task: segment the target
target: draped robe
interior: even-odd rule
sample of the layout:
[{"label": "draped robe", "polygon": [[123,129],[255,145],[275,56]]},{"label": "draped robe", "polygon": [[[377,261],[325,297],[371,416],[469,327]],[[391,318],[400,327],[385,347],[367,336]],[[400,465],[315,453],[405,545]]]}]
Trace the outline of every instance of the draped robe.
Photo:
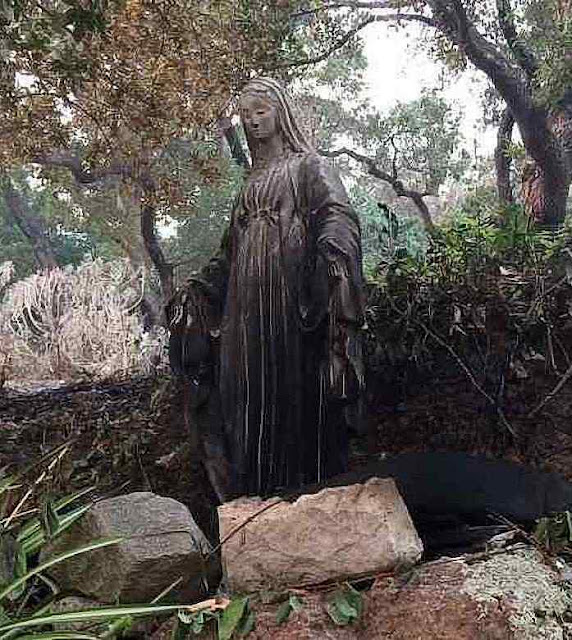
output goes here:
[{"label": "draped robe", "polygon": [[[264,170],[251,173],[233,211],[231,222],[218,253],[200,273],[192,277],[187,288],[195,291],[178,321],[188,328],[197,325],[197,300],[204,296],[220,318],[220,345],[217,358],[218,389],[222,423],[221,432],[232,475],[232,494],[264,494],[321,480],[345,470],[347,453],[347,429],[343,408],[357,397],[362,380],[358,330],[362,320],[360,225],[336,171],[321,157],[312,153],[293,153],[273,160]],[[185,374],[185,338],[178,336],[175,351],[183,350],[183,355],[171,353],[174,369]]]}]

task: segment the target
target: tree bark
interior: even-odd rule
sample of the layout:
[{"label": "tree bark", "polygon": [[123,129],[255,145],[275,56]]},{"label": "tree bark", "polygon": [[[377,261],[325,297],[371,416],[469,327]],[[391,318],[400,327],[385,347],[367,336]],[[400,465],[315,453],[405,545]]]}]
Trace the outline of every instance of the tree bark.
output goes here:
[{"label": "tree bark", "polygon": [[505,108],[499,126],[497,137],[497,145],[495,151],[495,163],[497,183],[498,196],[501,203],[507,206],[514,203],[514,194],[511,179],[511,170],[512,160],[509,153],[509,147],[512,139],[512,135],[515,122],[510,109]]},{"label": "tree bark", "polygon": [[31,211],[29,204],[14,186],[9,176],[3,172],[0,176],[0,182],[8,214],[13,222],[30,242],[37,265],[41,269],[52,269],[58,266],[57,260],[54,252],[44,223],[41,218]]}]

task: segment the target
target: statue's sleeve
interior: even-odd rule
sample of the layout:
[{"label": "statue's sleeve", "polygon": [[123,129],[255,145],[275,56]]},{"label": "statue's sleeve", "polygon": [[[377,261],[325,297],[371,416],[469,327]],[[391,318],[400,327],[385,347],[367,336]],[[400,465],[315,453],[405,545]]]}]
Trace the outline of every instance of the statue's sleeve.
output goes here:
[{"label": "statue's sleeve", "polygon": [[359,220],[349,201],[347,194],[336,170],[323,158],[313,154],[307,158],[305,175],[307,207],[309,212],[310,232],[316,252],[326,263],[328,272],[329,290],[329,306],[338,319],[354,324],[361,325],[363,320],[362,275],[362,258]]},{"label": "statue's sleeve", "polygon": [[[354,397],[363,385],[363,373],[359,329],[363,322],[362,260],[359,220],[349,201],[347,194],[337,172],[324,158],[312,155],[307,160],[305,175],[305,192],[309,214],[310,234],[317,256],[315,278],[327,280],[328,358],[327,374],[330,393],[334,396],[345,399]],[[327,275],[318,273],[326,271]]]},{"label": "statue's sleeve", "polygon": [[212,359],[212,338],[217,336],[225,300],[230,266],[231,229],[229,227],[223,235],[219,249],[203,269],[193,274],[176,292],[169,301],[166,307],[166,317],[170,334],[169,343],[169,357],[172,370],[177,375],[195,376],[199,374],[202,367]]}]

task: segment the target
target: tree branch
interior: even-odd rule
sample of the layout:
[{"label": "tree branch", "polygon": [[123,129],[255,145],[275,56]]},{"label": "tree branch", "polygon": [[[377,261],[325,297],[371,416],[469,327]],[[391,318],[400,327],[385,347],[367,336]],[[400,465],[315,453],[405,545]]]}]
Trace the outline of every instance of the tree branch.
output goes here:
[{"label": "tree branch", "polygon": [[142,190],[141,219],[141,233],[146,250],[154,266],[157,270],[161,284],[161,288],[164,301],[169,300],[173,292],[174,286],[173,280],[174,272],[173,265],[167,261],[157,236],[156,223],[156,208],[154,203],[156,192],[156,183],[148,172],[142,172],[139,178],[139,184]]},{"label": "tree branch", "polygon": [[319,63],[329,58],[332,54],[341,49],[355,36],[368,25],[376,22],[407,21],[421,22],[429,26],[438,26],[431,18],[422,15],[402,13],[391,13],[393,14],[375,15],[369,16],[358,24],[357,26],[351,29],[325,51],[318,55],[313,57],[304,58],[279,64],[268,68],[269,71],[288,68],[295,68]]},{"label": "tree branch", "polygon": [[30,243],[38,266],[43,269],[51,269],[59,266],[43,220],[31,209],[29,201],[15,188],[9,175],[3,169],[0,173],[0,193],[5,200],[7,212],[12,221]]},{"label": "tree branch", "polygon": [[492,43],[482,35],[468,17],[462,0],[427,0],[440,24],[439,28],[463,51],[474,65],[488,76],[510,109],[519,126],[525,145],[531,156],[543,166],[550,161],[553,154],[549,146],[551,138],[548,128],[546,110],[534,104],[532,91],[526,74],[522,67],[507,57]]},{"label": "tree branch", "polygon": [[66,168],[71,172],[77,183],[82,185],[93,184],[111,176],[129,177],[133,177],[133,167],[121,163],[113,164],[108,167],[96,171],[84,168],[82,160],[79,156],[68,151],[55,151],[54,152],[33,158],[33,162],[39,164],[46,166]]},{"label": "tree branch", "polygon": [[339,149],[330,151],[326,150],[319,151],[322,155],[333,158],[343,155],[350,157],[364,166],[369,174],[391,185],[397,196],[409,198],[414,203],[420,215],[426,231],[431,235],[435,233],[435,229],[428,206],[423,199],[426,196],[431,194],[419,192],[411,189],[407,189],[399,179],[386,172],[376,165],[375,160],[348,148],[343,147]]},{"label": "tree branch", "polygon": [[510,0],[496,0],[499,23],[504,37],[510,49],[523,69],[530,80],[533,76],[538,69],[538,65],[533,53],[524,43],[519,37],[515,26],[513,12]]},{"label": "tree branch", "polygon": [[406,8],[407,4],[413,8],[413,3],[396,2],[395,0],[375,0],[371,2],[356,0],[348,0],[345,2],[332,2],[316,8],[299,10],[291,15],[292,18],[303,17],[311,15],[315,15],[323,12],[345,8],[374,10],[377,9],[395,9],[400,10]]}]

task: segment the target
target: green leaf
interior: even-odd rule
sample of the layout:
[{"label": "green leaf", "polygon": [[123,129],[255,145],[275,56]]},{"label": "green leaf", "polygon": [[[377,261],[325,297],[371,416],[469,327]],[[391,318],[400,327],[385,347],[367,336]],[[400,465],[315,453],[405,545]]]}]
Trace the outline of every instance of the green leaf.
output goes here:
[{"label": "green leaf", "polygon": [[361,593],[348,584],[342,589],[337,591],[327,605],[327,611],[331,619],[339,626],[344,626],[358,619],[362,612],[363,608],[363,602]]},{"label": "green leaf", "polygon": [[334,623],[339,626],[345,626],[350,623],[350,619],[343,615],[335,603],[332,602],[327,605],[326,609],[328,614]]},{"label": "green leaf", "polygon": [[297,613],[302,610],[303,606],[303,602],[296,596],[295,595],[291,595],[289,599],[289,602],[292,609],[295,613]]},{"label": "green leaf", "polygon": [[286,600],[280,605],[277,611],[276,616],[276,620],[277,624],[282,624],[287,621],[290,615],[292,608],[290,601]]},{"label": "green leaf", "polygon": [[200,635],[203,631],[206,620],[205,613],[200,611],[193,619],[191,625],[191,629],[194,635]]},{"label": "green leaf", "polygon": [[123,541],[123,538],[110,539],[110,540],[95,542],[88,545],[62,554],[36,567],[19,578],[0,591],[0,601],[27,581],[28,579],[50,567],[72,557],[94,550],[117,544]]},{"label": "green leaf", "polygon": [[230,640],[233,634],[238,628],[241,621],[247,610],[248,602],[248,597],[234,599],[232,600],[219,619],[218,630],[218,640]]},{"label": "green leaf", "polygon": [[242,619],[237,630],[237,632],[240,637],[244,637],[251,633],[255,629],[256,617],[254,612],[250,608]]},{"label": "green leaf", "polygon": [[[45,532],[40,523],[39,519],[35,519],[33,527],[27,528],[27,536],[22,531],[18,536],[18,540],[22,541],[22,545],[27,555],[32,555],[38,552],[42,547],[46,540]],[[53,533],[52,538],[59,536],[93,506],[89,504],[81,507],[60,517],[59,526]]]},{"label": "green leaf", "polygon": [[60,521],[54,504],[52,500],[47,498],[42,501],[40,522],[47,539],[52,539],[60,527]]},{"label": "green leaf", "polygon": [[34,640],[38,639],[45,640],[100,640],[97,636],[90,635],[78,632],[63,632],[48,632],[29,634],[18,636],[18,640]]},{"label": "green leaf", "polygon": [[359,619],[363,611],[363,598],[362,593],[354,588],[348,584],[346,588],[345,596],[347,601],[356,612]]},{"label": "green leaf", "polygon": [[12,621],[10,617],[8,615],[5,610],[1,605],[0,607],[0,624],[8,624]]},{"label": "green leaf", "polygon": [[[25,629],[36,626],[82,622],[93,622],[102,621],[130,616],[145,616],[176,612],[186,608],[181,605],[129,605],[125,606],[101,608],[55,614],[51,614],[32,617],[5,625],[0,628],[0,633],[4,633],[19,629]],[[0,636],[1,640],[5,636]]]}]

